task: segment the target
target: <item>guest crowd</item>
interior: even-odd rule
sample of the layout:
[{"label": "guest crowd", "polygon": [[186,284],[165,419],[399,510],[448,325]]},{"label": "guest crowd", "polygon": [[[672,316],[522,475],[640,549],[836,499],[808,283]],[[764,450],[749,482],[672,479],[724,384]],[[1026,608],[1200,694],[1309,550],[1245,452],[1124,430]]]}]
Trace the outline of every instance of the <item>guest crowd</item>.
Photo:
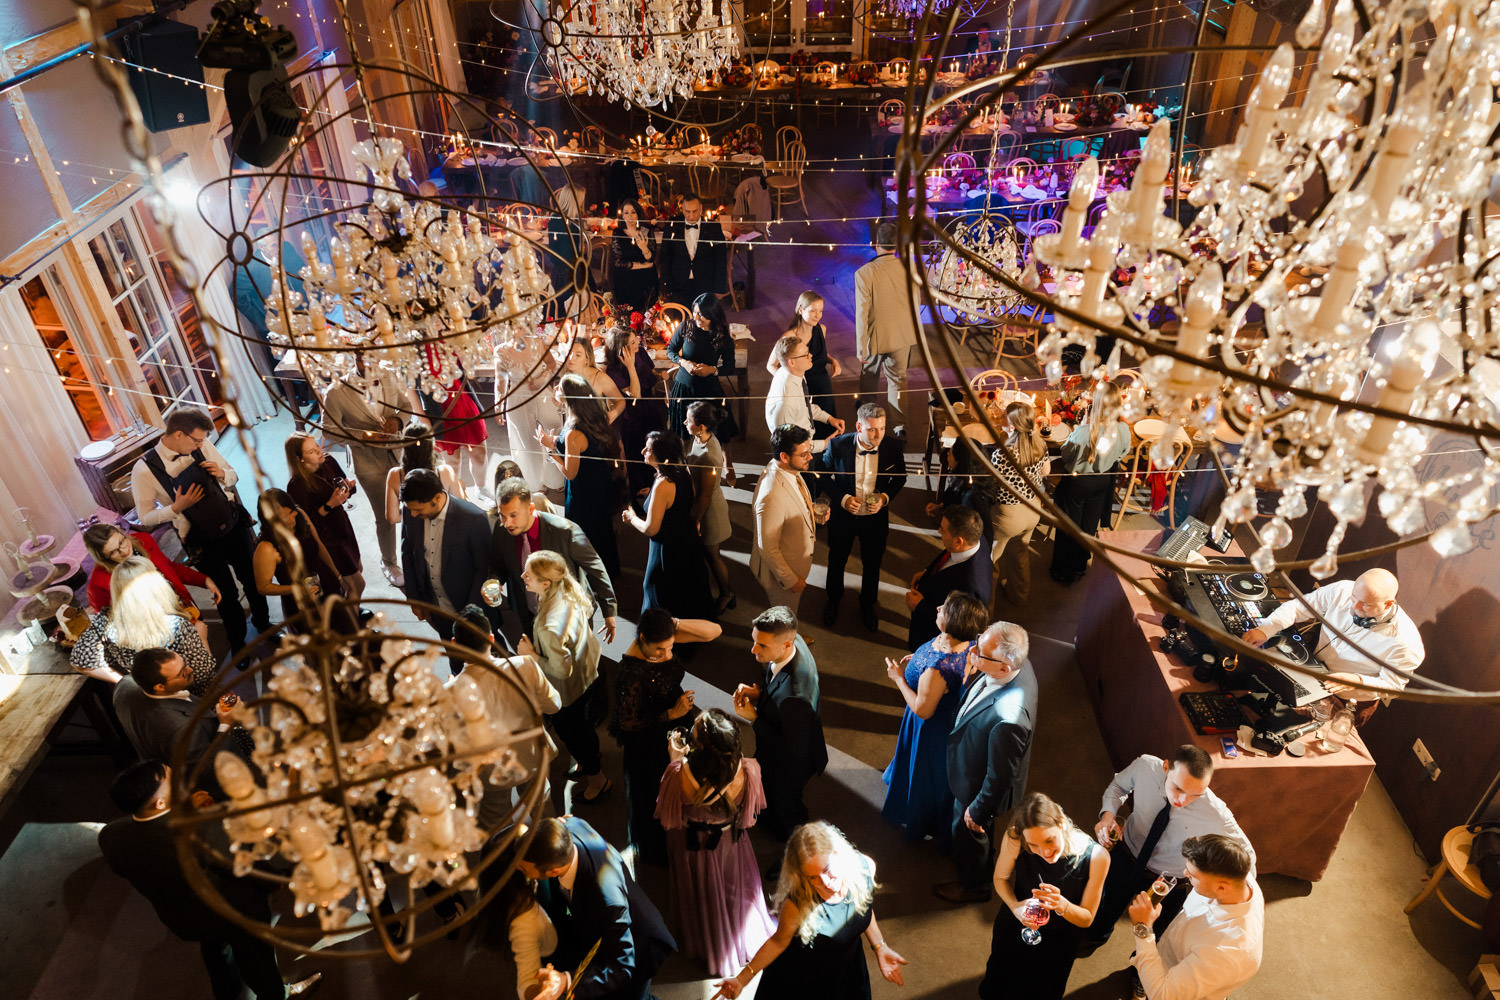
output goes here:
[{"label": "guest crowd", "polygon": [[[817,614],[826,626],[840,622],[848,563],[858,548],[858,619],[878,634],[891,502],[905,487],[905,365],[918,337],[891,231],[879,231],[877,257],[856,276],[861,405],[840,418],[819,295],[803,293],[771,356],[770,455],[754,489],[750,568],[765,595],[734,594],[721,548],[733,534],[723,486],[734,474],[725,452],[739,430],[721,380],[736,364],[728,322],[712,289],[699,293],[665,349],[671,366],[663,380],[624,311],[599,348],[585,338],[501,367],[514,401],[505,414],[512,457],[484,482],[485,420],[464,378],[439,403],[403,392],[364,368],[326,391],[323,434],[293,434],[285,443],[289,480],[245,509],[232,468],[213,447],[208,413],[178,408],[132,477],[143,532],[90,527],[92,625],[74,649],[75,666],[114,688],[113,705],[143,762],[120,775],[113,796],[127,817],[107,825],[100,839],[107,861],[149,898],[174,934],[199,943],[218,997],[296,995],[317,978],[283,986],[273,951],[198,904],[177,866],[167,825],[170,747],[185,737],[200,754],[230,721],[230,704],[192,724],[193,707],[218,670],[190,591],[206,590],[242,663],[270,650],[269,596],[281,597],[284,631],[306,630],[298,597],[339,593],[356,609],[369,573],[348,513],[352,502],[372,503],[381,569],[441,637],[489,652],[546,706],[549,729],[572,760],[573,806],[588,807],[621,782],[628,822],[625,843],[611,846],[583,817],[532,815],[535,834],[495,901],[516,959],[518,997],[646,998],[663,959],[680,950],[703,964],[723,997],[735,997],[759,976],[761,997],[868,997],[870,953],[880,976],[900,985],[907,962],[876,920],[877,864],[809,803],[808,785],[828,764],[815,649],[801,629],[818,528],[826,529],[829,573]],[[1103,790],[1098,818],[1079,825],[1028,779],[1039,697],[1026,630],[991,614],[997,589],[1023,603],[1029,587],[1028,546],[1049,461],[1029,405],[1005,412],[1019,466],[990,489],[968,479],[933,504],[941,548],[906,585],[907,649],[886,659],[886,674],[906,705],[886,779],[885,820],[952,858],[955,877],[933,889],[949,905],[1001,900],[980,996],[1062,998],[1075,957],[1107,940],[1122,913],[1133,923],[1137,993],[1152,1000],[1219,1000],[1248,980],[1260,964],[1263,909],[1252,847],[1211,785],[1213,760],[1194,745],[1136,759]],[[678,647],[720,640],[719,616],[748,599],[754,678],[733,690],[732,713],[697,706]],[[654,253],[667,258],[666,281],[690,289],[703,280],[700,253],[715,236],[693,217],[663,247],[635,237],[628,205],[616,272],[645,295]],[[1093,414],[1063,446],[1060,471],[1108,471],[1123,450],[1117,389],[1100,382]],[[1056,499],[1088,530],[1103,516],[1093,477],[1065,477]],[[639,608],[622,609],[621,531],[647,539]],[[665,868],[671,905],[659,909],[633,878],[643,864]],[[1069,582],[1086,568],[1086,553],[1059,537],[1052,575]],[[762,873],[749,838],[752,828],[784,845],[780,862]],[[606,667],[601,643],[615,640],[624,614],[637,624],[619,665]],[[171,522],[188,562],[168,560],[149,530]],[[600,728],[622,747],[622,773],[606,773]],[[327,451],[332,442],[347,444],[352,471]],[[333,627],[359,628],[352,611]]]}]

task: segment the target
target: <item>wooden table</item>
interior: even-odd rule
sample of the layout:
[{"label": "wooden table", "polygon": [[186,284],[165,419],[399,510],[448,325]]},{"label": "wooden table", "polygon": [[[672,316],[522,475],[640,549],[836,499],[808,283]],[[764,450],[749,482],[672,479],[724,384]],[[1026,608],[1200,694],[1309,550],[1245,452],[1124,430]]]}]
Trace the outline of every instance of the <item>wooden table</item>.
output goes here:
[{"label": "wooden table", "polygon": [[[1258,869],[1312,881],[1320,880],[1356,805],[1374,771],[1374,760],[1356,730],[1343,750],[1326,754],[1310,735],[1302,738],[1308,754],[1300,760],[1284,753],[1270,759],[1245,755],[1227,760],[1222,757],[1219,737],[1196,734],[1179,704],[1180,692],[1214,689],[1193,679],[1191,670],[1157,651],[1162,633],[1161,616],[1138,587],[1125,582],[1097,561],[1087,574],[1087,591],[1076,637],[1076,656],[1111,759],[1117,770],[1144,752],[1166,757],[1175,746],[1193,742],[1215,756],[1212,789],[1227,803],[1257,851]],[[1136,549],[1154,548],[1164,533],[1148,531],[1099,531],[1099,538]],[[1144,588],[1158,585],[1148,563],[1127,557],[1116,559]]]}]

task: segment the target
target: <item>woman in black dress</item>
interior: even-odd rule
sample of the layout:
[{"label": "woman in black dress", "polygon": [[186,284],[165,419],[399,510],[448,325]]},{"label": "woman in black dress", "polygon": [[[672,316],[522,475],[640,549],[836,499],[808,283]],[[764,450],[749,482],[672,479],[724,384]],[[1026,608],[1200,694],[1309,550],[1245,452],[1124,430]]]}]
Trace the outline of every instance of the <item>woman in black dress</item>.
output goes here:
[{"label": "woman in black dress", "polygon": [[756,995],[767,997],[816,997],[820,1000],[865,1000],[871,996],[868,969],[860,937],[866,937],[874,950],[881,974],[895,985],[903,985],[902,966],[908,963],[886,943],[873,913],[875,862],[855,849],[837,828],[821,820],[799,826],[788,840],[774,901],[778,909],[777,931],[734,978],[718,982],[719,994],[734,1000],[762,968],[766,972]]},{"label": "woman in black dress", "polygon": [[309,517],[288,492],[277,489],[268,489],[262,493],[257,507],[260,530],[252,561],[257,589],[262,595],[280,597],[284,621],[292,619],[299,611],[295,598],[293,570],[288,553],[278,542],[273,529],[273,518],[291,530],[301,549],[304,577],[316,580],[315,598],[343,594],[343,582],[328,551]]},{"label": "woman in black dress", "polygon": [[617,313],[628,315],[631,309],[644,311],[657,302],[658,294],[658,282],[654,253],[650,240],[650,234],[640,222],[638,205],[633,201],[628,200],[621,203],[617,210],[618,223],[611,244],[611,271],[614,302]]},{"label": "woman in black dress", "polygon": [[[614,423],[621,437],[624,455],[632,457],[639,454],[649,432],[666,428],[666,409],[660,394],[661,383],[649,352],[642,343],[640,334],[628,325],[628,315],[617,312],[617,319],[624,325],[616,325],[606,334],[604,371],[614,383],[625,400],[625,411]],[[636,496],[650,488],[653,477],[652,470],[644,464],[631,461],[627,465],[631,496]]]},{"label": "woman in black dress", "polygon": [[707,562],[694,515],[695,497],[692,480],[685,464],[681,437],[666,431],[653,431],[648,437],[641,456],[656,475],[645,505],[645,516],[641,517],[629,506],[622,513],[621,520],[649,538],[649,552],[643,583],[643,609],[663,608],[680,617],[704,617],[711,608]]},{"label": "woman in black dress", "polygon": [[[836,358],[828,354],[824,327],[821,322],[824,310],[824,298],[817,293],[809,290],[800,294],[796,304],[794,319],[784,334],[796,337],[807,346],[811,356],[811,367],[805,376],[809,403],[820,407],[828,413],[837,416],[836,399],[833,393],[832,379],[842,374],[842,366]],[[773,353],[765,366],[773,376],[780,366]],[[827,436],[833,429],[821,424],[816,430],[815,437]]]},{"label": "woman in black dress", "polygon": [[693,705],[693,692],[681,688],[686,669],[673,653],[677,642],[710,642],[723,634],[719,625],[702,619],[676,619],[664,609],[650,609],[642,612],[635,640],[620,660],[615,686],[614,711],[608,730],[621,747],[628,804],[627,843],[635,846],[638,857],[658,865],[667,863],[664,832],[654,815],[661,776],[669,762],[667,739],[670,731],[691,725],[699,710]]},{"label": "woman in black dress", "polygon": [[612,580],[617,584],[620,576],[620,565],[614,525],[619,491],[616,485],[616,465],[620,455],[620,443],[603,404],[582,376],[567,374],[560,379],[559,391],[566,415],[561,431],[555,435],[541,429],[536,437],[566,479],[564,514],[581,528],[601,559]]},{"label": "woman in black dress", "polygon": [[344,591],[356,600],[363,594],[364,584],[360,554],[353,526],[345,506],[357,489],[357,480],[346,475],[338,463],[310,433],[296,432],[287,437],[284,448],[289,473],[287,492],[298,506],[307,514],[344,581]]},{"label": "woman in black dress", "polygon": [[723,308],[715,295],[704,293],[694,301],[691,314],[677,329],[667,347],[668,357],[677,368],[669,393],[669,428],[682,427],[687,407],[696,400],[703,399],[719,405],[721,412],[716,434],[725,447],[738,432],[738,426],[728,406],[721,378],[732,375],[735,367],[734,344]]},{"label": "woman in black dress", "polygon": [[[993,883],[1003,903],[993,926],[992,949],[978,994],[985,1000],[1023,996],[1031,1000],[1062,1000],[1081,935],[1095,918],[1110,860],[1109,854],[1071,822],[1059,805],[1042,793],[1028,794],[1014,814],[1001,843]],[[1028,902],[1038,904],[1048,917],[1042,926],[1027,911]],[[1041,939],[1030,945],[1022,937],[1023,927],[1037,927]]]}]

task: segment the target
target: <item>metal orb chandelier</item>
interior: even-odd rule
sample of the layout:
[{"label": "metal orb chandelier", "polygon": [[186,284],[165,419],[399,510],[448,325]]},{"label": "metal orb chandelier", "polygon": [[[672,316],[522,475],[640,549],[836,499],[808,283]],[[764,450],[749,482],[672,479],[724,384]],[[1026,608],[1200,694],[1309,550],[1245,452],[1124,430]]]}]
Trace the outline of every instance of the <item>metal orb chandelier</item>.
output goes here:
[{"label": "metal orb chandelier", "polygon": [[541,56],[564,92],[581,91],[619,101],[627,107],[657,107],[669,104],[674,97],[691,98],[695,81],[705,79],[728,67],[740,53],[741,24],[733,0],[558,0],[540,25]]},{"label": "metal orb chandelier", "polygon": [[[174,794],[185,802],[209,765],[227,798],[203,810],[177,810],[172,821],[190,880],[211,907],[265,939],[305,953],[316,949],[325,934],[365,930],[356,917],[366,918],[379,946],[318,952],[343,957],[389,956],[402,962],[418,947],[451,931],[452,923],[419,928],[419,919],[459,891],[475,888],[480,874],[494,866],[486,882],[498,886],[512,871],[525,817],[537,815],[554,751],[543,727],[541,710],[511,661],[495,660],[455,644],[404,636],[380,614],[352,634],[334,627],[359,608],[333,597],[319,605],[304,592],[305,611],[291,623],[310,632],[285,638],[279,652],[256,666],[265,694],[235,707],[235,718],[254,741],[248,760],[224,748],[192,767],[179,744],[173,759]],[[215,859],[239,877],[285,884],[292,894],[294,914],[317,922],[262,923],[235,908],[203,870]],[[408,906],[381,914],[381,904],[397,881],[412,890]],[[212,710],[219,695],[242,682],[238,672],[232,672],[202,699],[200,715]],[[445,685],[433,670],[451,655],[464,660],[463,671]],[[228,857],[215,853],[227,835]]]},{"label": "metal orb chandelier", "polygon": [[[1500,152],[1492,94],[1500,67],[1500,10],[1476,0],[1371,8],[1340,0],[1332,8],[1315,1],[1294,36],[1265,62],[1234,141],[1207,154],[1188,199],[1194,209],[1181,225],[1162,211],[1175,186],[1173,124],[1163,119],[1151,129],[1130,189],[1114,192],[1091,236],[1081,234],[1094,180],[1080,169],[1058,235],[1037,239],[1036,256],[1055,270],[1057,293],[1033,290],[931,220],[919,177],[942,161],[953,138],[1016,82],[1009,72],[935,98],[931,89],[913,91],[906,134],[951,101],[974,100],[950,135],[925,154],[908,140],[898,155],[899,216],[912,215],[904,249],[931,303],[968,313],[974,306],[919,269],[915,248],[929,240],[1054,314],[1036,355],[1049,379],[1061,377],[1065,349],[1080,352],[1084,374],[1104,377],[1136,364],[1150,403],[1167,423],[1164,450],[1182,429],[1210,438],[1223,422],[1244,436],[1239,451],[1218,449],[1229,481],[1220,521],[1244,525],[1255,518],[1257,488],[1282,491],[1276,515],[1261,525],[1251,562],[1262,573],[1284,567],[1278,557],[1313,491],[1336,520],[1322,556],[1309,567],[1316,579],[1332,576],[1347,527],[1364,517],[1372,488],[1379,486],[1378,511],[1393,532],[1404,537],[1427,535],[1440,555],[1456,555],[1471,546],[1470,526],[1494,514],[1500,432],[1490,390],[1500,349],[1494,265],[1500,245],[1484,214]],[[1443,434],[1471,441],[1477,460],[1423,479],[1424,457]],[[1039,57],[1037,67],[1090,61],[1060,57],[1092,29],[1087,25]],[[1287,103],[1298,58],[1308,63],[1300,103]],[[951,38],[952,17],[934,52]]]}]

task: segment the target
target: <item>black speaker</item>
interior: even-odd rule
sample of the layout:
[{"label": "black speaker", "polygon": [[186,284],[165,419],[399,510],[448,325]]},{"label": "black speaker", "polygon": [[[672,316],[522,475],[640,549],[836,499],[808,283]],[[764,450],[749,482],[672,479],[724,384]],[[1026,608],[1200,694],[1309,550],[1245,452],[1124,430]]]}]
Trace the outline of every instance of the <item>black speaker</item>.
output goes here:
[{"label": "black speaker", "polygon": [[149,131],[158,132],[209,122],[210,118],[206,90],[200,85],[204,80],[203,71],[197,55],[199,36],[195,27],[172,21],[146,17],[122,19],[117,26],[126,26],[138,21],[151,20],[155,22],[124,34],[120,43],[125,59],[130,63],[129,79],[141,108],[144,121]]}]

